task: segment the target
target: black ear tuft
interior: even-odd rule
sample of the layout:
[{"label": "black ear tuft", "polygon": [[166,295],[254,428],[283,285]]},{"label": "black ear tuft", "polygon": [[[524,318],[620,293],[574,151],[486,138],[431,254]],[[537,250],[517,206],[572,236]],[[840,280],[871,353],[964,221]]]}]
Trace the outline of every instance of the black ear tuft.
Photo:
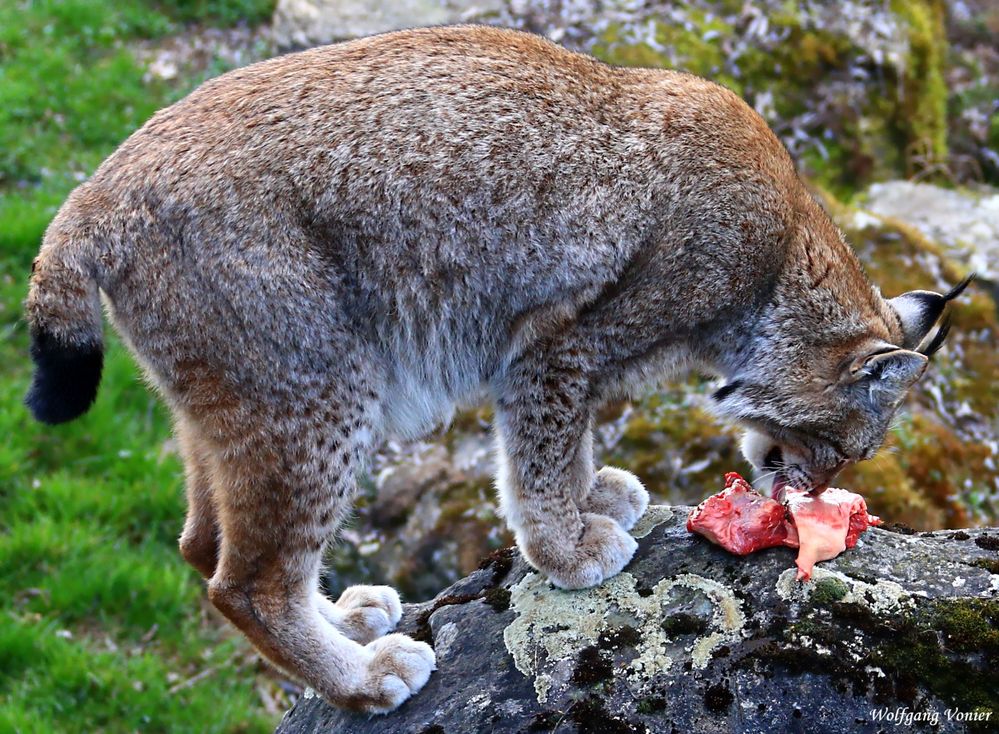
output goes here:
[{"label": "black ear tuft", "polygon": [[24,402],[37,420],[49,424],[59,424],[73,419],[84,413],[94,402],[100,380],[103,358],[102,345],[78,346],[67,346],[45,332],[32,333],[30,352],[36,367],[32,383]]},{"label": "black ear tuft", "polygon": [[942,297],[945,303],[954,299],[962,293],[967,287],[977,276],[977,272],[971,272],[948,292]]},{"label": "black ear tuft", "polygon": [[917,350],[922,354],[928,357],[932,357],[942,346],[950,330],[952,321],[949,312],[944,318],[932,340],[922,349]]}]

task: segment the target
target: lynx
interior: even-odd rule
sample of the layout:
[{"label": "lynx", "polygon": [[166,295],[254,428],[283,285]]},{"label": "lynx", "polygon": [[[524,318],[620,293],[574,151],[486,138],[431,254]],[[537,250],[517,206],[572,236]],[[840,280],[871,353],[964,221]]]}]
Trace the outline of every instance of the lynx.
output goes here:
[{"label": "lynx", "polygon": [[749,428],[744,452],[759,469],[777,469],[779,479],[820,491],[845,464],[872,456],[906,390],[919,378],[947,329],[932,329],[964,283],[945,295],[920,290],[887,300],[867,279],[847,243],[801,182],[787,152],[762,119],[734,93],[702,79],[674,71],[614,68],[526,33],[462,26],[402,31],[287,55],[227,73],[153,116],[70,195],[45,234],[26,303],[36,374],[26,402],[39,420],[55,424],[83,414],[95,399],[102,363],[101,299],[109,318],[171,410],[186,469],[187,519],[179,542],[182,555],[206,577],[208,598],[268,659],[339,707],[387,713],[424,686],[436,664],[431,647],[391,631],[401,615],[399,596],[387,586],[355,586],[333,603],[318,592],[322,552],[349,510],[358,472],[371,448],[387,436],[416,436],[449,419],[455,405],[485,396],[494,403],[500,506],[525,558],[560,588],[595,586],[623,569],[637,548],[628,531],[649,503],[641,481],[621,468],[594,468],[590,426],[600,403],[694,369],[726,381],[713,397],[719,413]]}]

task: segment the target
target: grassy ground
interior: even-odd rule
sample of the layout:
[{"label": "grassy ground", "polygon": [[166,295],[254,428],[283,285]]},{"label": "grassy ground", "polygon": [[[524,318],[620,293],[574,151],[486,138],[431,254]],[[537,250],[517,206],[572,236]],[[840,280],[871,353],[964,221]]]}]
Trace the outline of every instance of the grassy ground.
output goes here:
[{"label": "grassy ground", "polygon": [[131,0],[0,1],[0,363],[4,368],[0,387],[0,732],[270,732],[277,718],[263,703],[277,691],[244,641],[204,611],[201,581],[182,561],[175,547],[183,516],[181,465],[168,447],[169,425],[164,412],[141,382],[131,360],[118,343],[111,338],[100,398],[94,410],[77,422],[54,429],[33,424],[20,403],[29,379],[26,330],[20,311],[29,269],[44,229],[66,194],[152,112],[188,91],[199,79],[146,83],[127,42],[177,33],[190,21],[222,26],[242,20],[258,22],[270,13],[272,0],[210,0],[154,3]]}]

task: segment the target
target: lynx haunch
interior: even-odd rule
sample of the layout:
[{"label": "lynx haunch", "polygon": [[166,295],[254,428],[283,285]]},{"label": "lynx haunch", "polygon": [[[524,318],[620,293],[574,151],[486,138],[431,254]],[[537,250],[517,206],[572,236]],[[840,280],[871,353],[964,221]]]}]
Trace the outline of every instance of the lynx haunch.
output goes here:
[{"label": "lynx haunch", "polygon": [[785,149],[760,117],[735,94],[706,80],[673,71],[613,68],[528,34],[482,27],[446,27],[398,32],[284,56],[222,75],[151,118],[72,193],[51,224],[33,270],[27,308],[37,373],[27,401],[37,419],[56,424],[85,412],[95,398],[102,365],[102,307],[172,411],[185,463],[189,508],[180,551],[208,580],[208,597],[271,661],[337,706],[387,713],[423,686],[436,665],[430,646],[390,632],[402,613],[397,593],[386,587],[352,586],[334,604],[318,592],[323,548],[349,510],[357,472],[370,448],[386,436],[419,434],[449,417],[455,404],[484,394],[495,403],[499,493],[504,514],[526,559],[561,588],[597,585],[627,565],[637,545],[627,532],[647,507],[648,495],[635,475],[593,465],[590,426],[599,403],[694,368],[727,380],[714,397],[719,413],[747,425],[746,457],[797,485],[822,489],[844,464],[872,456],[906,390],[921,374],[946,330],[927,336],[960,286],[946,296],[920,291],[887,300],[869,283],[840,233],[804,188]]}]

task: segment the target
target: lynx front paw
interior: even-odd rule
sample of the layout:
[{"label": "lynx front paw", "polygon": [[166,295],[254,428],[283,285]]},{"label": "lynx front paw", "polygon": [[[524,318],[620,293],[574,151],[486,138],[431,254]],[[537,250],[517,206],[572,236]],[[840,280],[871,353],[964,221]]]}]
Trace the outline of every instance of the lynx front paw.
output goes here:
[{"label": "lynx front paw", "polygon": [[376,640],[365,647],[366,651],[372,654],[363,686],[356,696],[357,708],[372,713],[386,713],[396,708],[425,685],[432,671],[436,669],[436,660],[434,652],[428,645],[401,634],[390,634]]},{"label": "lynx front paw", "polygon": [[626,530],[630,530],[646,511],[649,503],[649,496],[642,483],[634,474],[614,467],[604,467],[597,472],[594,483],[580,509],[585,512],[605,515],[615,520]]},{"label": "lynx front paw", "polygon": [[581,515],[584,526],[583,532],[572,553],[563,557],[553,558],[550,553],[534,553],[528,548],[525,553],[529,560],[533,558],[546,558],[545,563],[533,563],[538,568],[545,573],[553,584],[564,589],[580,589],[595,586],[620,572],[633,556],[637,548],[637,542],[614,520],[606,516],[586,513]]}]

